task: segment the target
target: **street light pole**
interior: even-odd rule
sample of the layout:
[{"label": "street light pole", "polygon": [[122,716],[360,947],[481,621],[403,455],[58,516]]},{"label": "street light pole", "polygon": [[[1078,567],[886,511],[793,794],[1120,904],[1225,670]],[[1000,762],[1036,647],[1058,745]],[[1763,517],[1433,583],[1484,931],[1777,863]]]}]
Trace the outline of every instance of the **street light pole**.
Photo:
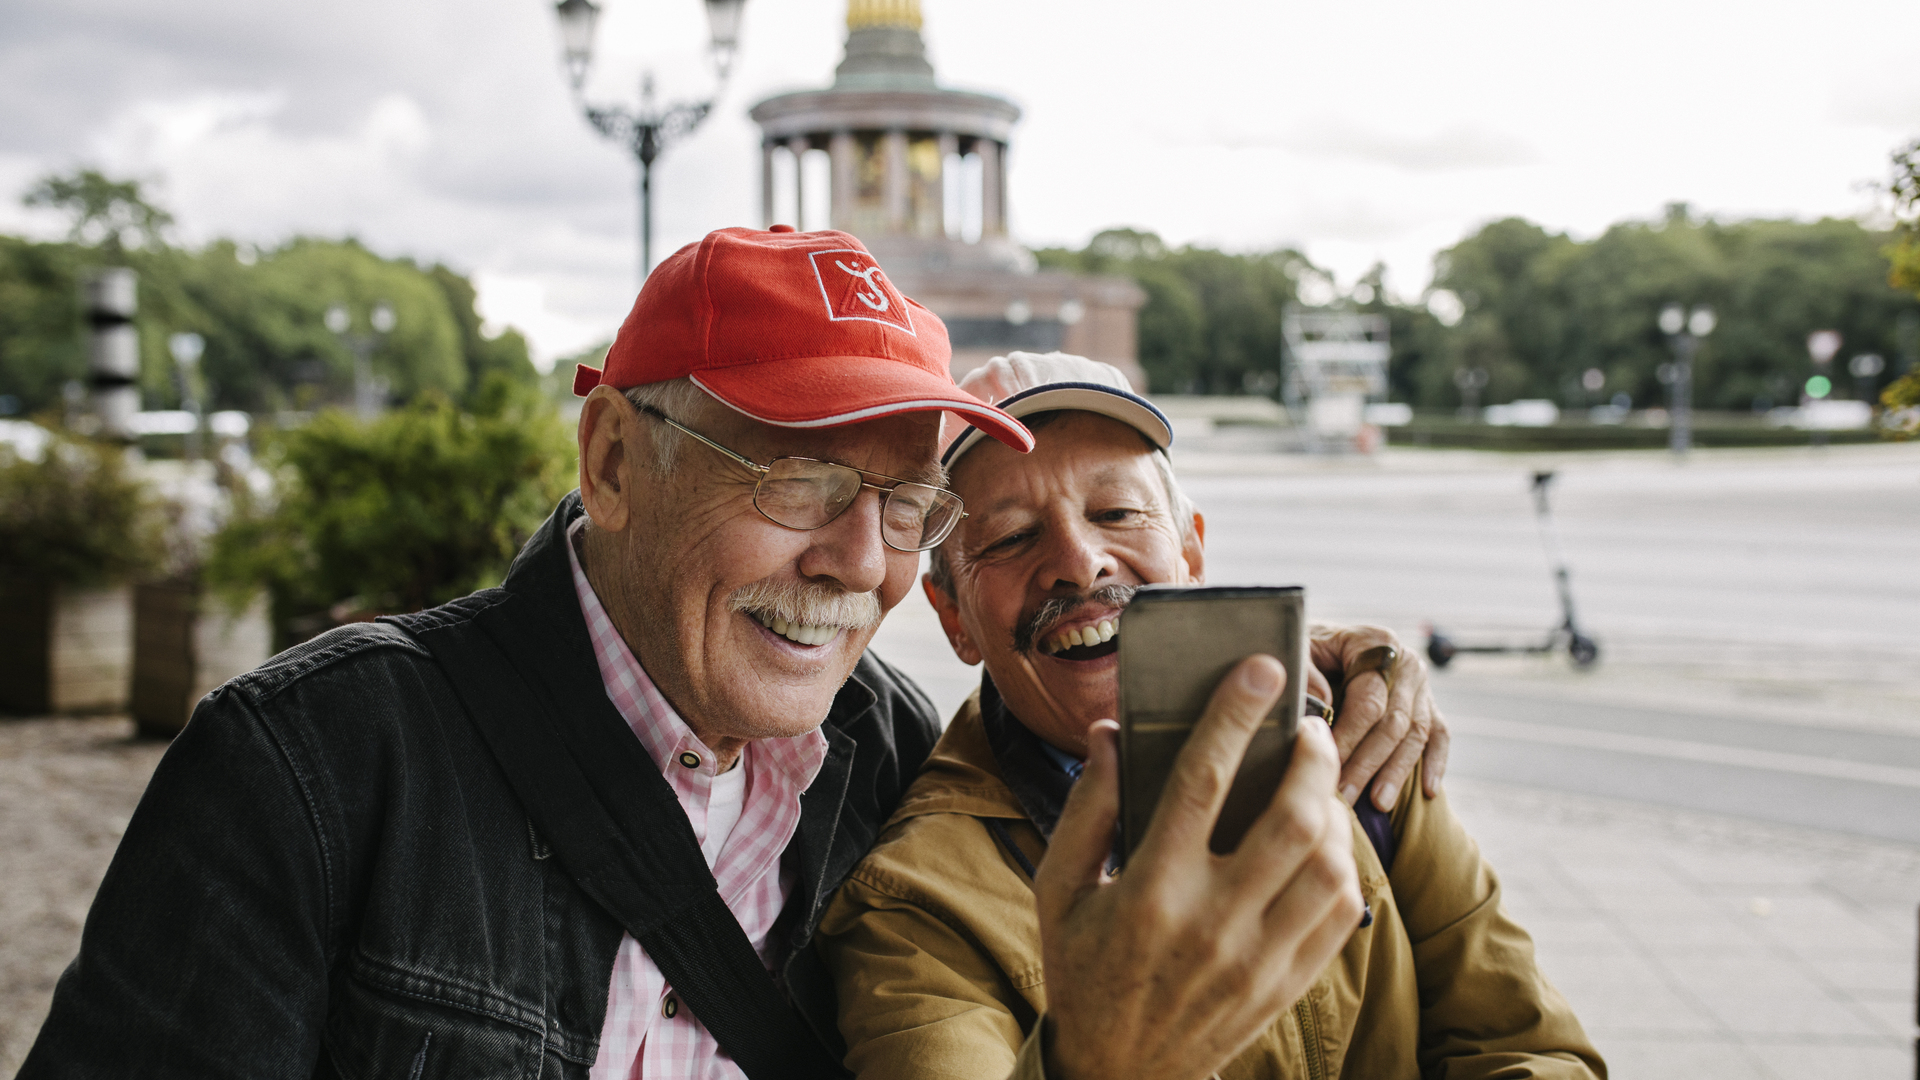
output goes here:
[{"label": "street light pole", "polygon": [[371,360],[374,350],[383,343],[398,323],[392,306],[381,300],[369,313],[369,324],[374,332],[370,334],[352,331],[352,316],[345,304],[336,304],[328,308],[324,316],[324,324],[355,355],[354,394],[356,416],[363,422],[374,420],[386,406],[391,383],[385,377],[374,375]]},{"label": "street light pole", "polygon": [[595,105],[585,100],[583,88],[592,60],[593,41],[600,9],[592,0],[561,0],[554,9],[560,22],[569,77],[576,101],[588,121],[600,134],[626,147],[639,164],[641,275],[643,283],[652,268],[651,168],[665,148],[692,134],[707,117],[726,83],[738,44],[740,18],[745,0],[704,0],[710,28],[709,51],[716,73],[716,87],[706,101],[676,103],[663,107],[655,105],[652,73],[642,75],[640,108]]},{"label": "street light pole", "polygon": [[1716,324],[1716,316],[1710,307],[1696,305],[1690,316],[1681,304],[1671,302],[1662,311],[1658,320],[1659,328],[1668,336],[1675,358],[1672,368],[1670,414],[1670,451],[1677,455],[1684,455],[1690,450],[1692,429],[1691,412],[1693,362],[1701,339],[1711,334]]}]

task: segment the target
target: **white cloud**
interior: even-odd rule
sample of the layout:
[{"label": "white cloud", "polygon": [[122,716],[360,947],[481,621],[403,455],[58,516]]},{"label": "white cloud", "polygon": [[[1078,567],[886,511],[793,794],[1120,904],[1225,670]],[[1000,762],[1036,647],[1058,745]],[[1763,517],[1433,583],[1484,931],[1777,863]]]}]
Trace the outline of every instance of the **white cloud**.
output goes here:
[{"label": "white cloud", "polygon": [[[1012,95],[1025,110],[1011,156],[1014,227],[1030,243],[1076,243],[1116,223],[1152,227],[1173,243],[1204,242],[1241,250],[1296,243],[1347,281],[1384,259],[1398,294],[1418,295],[1434,253],[1485,221],[1513,214],[1585,236],[1678,199],[1717,215],[1854,215],[1873,203],[1858,184],[1885,176],[1888,151],[1920,133],[1909,43],[1920,36],[1920,7],[1909,0],[1830,0],[1817,8],[1738,7],[1711,0],[1621,0],[1602,6],[1515,0],[1171,4],[1156,0],[923,0],[929,46],[944,82]],[[228,0],[88,0],[86,4],[33,6],[0,26],[0,187],[14,194],[41,173],[95,160],[163,180],[184,235],[275,242],[296,231],[357,235],[377,251],[448,262],[483,281],[489,318],[521,325],[544,360],[612,334],[630,305],[637,278],[634,161],[583,123],[564,86],[550,4],[511,0],[342,0],[324,5]],[[826,85],[839,55],[846,0],[751,2],[735,82],[702,129],[655,166],[656,258],[718,226],[758,222],[758,137],[744,109],[777,90]],[[593,98],[632,102],[641,69],[652,66],[668,101],[706,93],[699,5],[607,0]],[[57,235],[58,216],[31,213],[0,203],[0,229]]]},{"label": "white cloud", "polygon": [[482,271],[472,275],[477,294],[475,308],[484,321],[482,332],[492,337],[509,327],[519,330],[531,342],[534,365],[543,373],[551,371],[557,357],[574,354],[605,341],[610,336],[605,327],[596,321],[555,312],[547,303],[547,284],[537,277],[500,274]]}]

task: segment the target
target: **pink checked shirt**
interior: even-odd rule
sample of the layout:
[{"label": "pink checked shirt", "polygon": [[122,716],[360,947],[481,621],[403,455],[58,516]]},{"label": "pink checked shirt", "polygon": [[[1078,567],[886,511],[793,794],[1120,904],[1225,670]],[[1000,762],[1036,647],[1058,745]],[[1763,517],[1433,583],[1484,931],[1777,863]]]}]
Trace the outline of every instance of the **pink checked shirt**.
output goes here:
[{"label": "pink checked shirt", "polygon": [[[704,850],[722,897],[764,960],[769,933],[792,889],[792,874],[781,869],[780,858],[798,825],[801,795],[822,767],[827,751],[827,740],[817,729],[793,738],[750,742],[737,768],[745,771],[746,789],[738,820],[717,853],[708,841],[709,808],[716,792],[715,757],[661,696],[614,627],[583,572],[575,549],[584,518],[570,532],[569,554],[577,596],[590,633],[607,694],[672,787]],[[606,1016],[591,1080],[744,1080],[744,1074],[680,1000],[632,936],[623,936],[614,964]],[[715,824],[725,829],[724,810]]]}]

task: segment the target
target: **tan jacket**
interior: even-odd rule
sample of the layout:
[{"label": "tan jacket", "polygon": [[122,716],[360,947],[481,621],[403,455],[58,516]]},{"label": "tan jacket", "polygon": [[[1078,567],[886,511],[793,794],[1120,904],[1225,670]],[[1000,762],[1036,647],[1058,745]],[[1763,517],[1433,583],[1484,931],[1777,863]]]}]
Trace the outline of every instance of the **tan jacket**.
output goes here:
[{"label": "tan jacket", "polygon": [[[1046,845],[1000,777],[975,697],[962,708],[870,853],[840,889],[816,937],[836,981],[848,1066],[861,1078],[1043,1078],[1037,1020],[1047,1006],[1031,881],[979,819],[1002,819],[1027,859],[1037,865]],[[1441,796],[1427,801],[1410,781],[1391,816],[1399,846],[1389,875],[1355,820],[1354,850],[1373,925],[1360,929],[1305,996],[1219,1074],[1225,1080],[1264,1078],[1527,1077],[1604,1078],[1606,1069],[1564,999],[1536,969],[1531,939],[1501,909],[1498,881]]]}]

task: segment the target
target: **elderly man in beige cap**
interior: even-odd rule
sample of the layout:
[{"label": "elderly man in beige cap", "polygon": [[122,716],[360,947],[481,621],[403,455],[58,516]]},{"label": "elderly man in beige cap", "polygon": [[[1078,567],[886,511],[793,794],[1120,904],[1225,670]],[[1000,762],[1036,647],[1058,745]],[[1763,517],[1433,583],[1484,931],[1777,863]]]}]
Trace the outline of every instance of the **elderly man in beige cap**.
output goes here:
[{"label": "elderly man in beige cap", "polygon": [[[969,375],[961,386],[1028,424],[1037,446],[1023,457],[950,425],[943,460],[970,514],[936,552],[924,586],[957,655],[986,667],[980,690],[958,712],[867,858],[851,873],[820,926],[819,945],[836,977],[848,1065],[859,1077],[1043,1078],[1366,1077],[1595,1077],[1605,1069],[1564,1000],[1535,968],[1530,939],[1502,910],[1498,882],[1439,794],[1409,784],[1348,807],[1298,781],[1315,765],[1296,754],[1280,795],[1248,836],[1333,835],[1356,859],[1365,907],[1342,910],[1343,922],[1283,895],[1250,919],[1240,904],[1294,869],[1251,840],[1224,857],[1203,848],[1240,751],[1276,696],[1285,673],[1271,657],[1244,660],[1213,698],[1231,733],[1182,754],[1210,761],[1210,783],[1170,787],[1142,844],[1116,879],[1102,869],[1116,819],[1117,625],[1137,587],[1204,580],[1204,521],[1182,495],[1164,451],[1172,439],[1167,419],[1113,368],[1074,356],[1014,354]],[[1266,934],[1291,922],[1317,925],[1295,957],[1339,954],[1304,978],[1258,946]],[[1185,917],[1131,922],[1080,920],[1079,913],[1145,899]],[[1152,986],[1177,974],[1184,991],[1141,1009],[1115,988]],[[1348,695],[1381,692],[1393,671],[1349,674]],[[1328,728],[1314,717],[1301,723],[1300,747],[1331,750]]]}]

